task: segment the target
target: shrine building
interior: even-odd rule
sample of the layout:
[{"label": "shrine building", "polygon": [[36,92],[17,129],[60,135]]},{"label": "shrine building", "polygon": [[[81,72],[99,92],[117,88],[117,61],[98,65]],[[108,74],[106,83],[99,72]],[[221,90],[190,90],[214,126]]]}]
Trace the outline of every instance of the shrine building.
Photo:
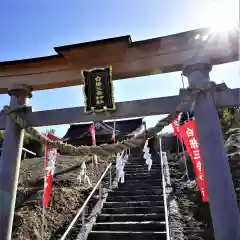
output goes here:
[{"label": "shrine building", "polygon": [[[89,146],[92,145],[92,138],[90,133],[90,129],[91,123],[86,124],[71,124],[65,135],[61,140],[62,141],[76,146],[85,145]],[[128,138],[132,137],[134,133],[133,133],[136,129],[145,128],[145,123],[141,117],[137,119],[125,120],[116,121],[115,128],[115,136],[117,141],[121,141]],[[106,122],[100,121],[102,122],[95,122],[95,131],[96,141],[97,145],[109,143],[113,143],[112,137],[114,129],[114,121]]]}]

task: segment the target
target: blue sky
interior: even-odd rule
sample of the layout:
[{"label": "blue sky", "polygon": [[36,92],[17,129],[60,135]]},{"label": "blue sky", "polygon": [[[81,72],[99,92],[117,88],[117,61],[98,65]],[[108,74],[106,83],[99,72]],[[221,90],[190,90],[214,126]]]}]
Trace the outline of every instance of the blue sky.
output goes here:
[{"label": "blue sky", "polygon": [[[12,60],[42,56],[54,54],[53,47],[106,38],[130,34],[133,41],[161,36],[198,28],[209,26],[210,22],[206,15],[206,11],[209,7],[210,0],[173,0],[169,1],[163,0],[80,0],[21,0],[0,0],[0,61]],[[180,72],[164,74],[132,79],[128,79],[115,82],[115,94],[116,101],[123,101],[172,95],[178,94],[178,90],[182,86]],[[83,99],[81,87],[70,87],[65,88],[34,92],[31,101],[32,106],[37,110],[71,107],[83,105]],[[240,74],[238,66],[240,62],[237,62],[214,67],[211,73],[211,79],[217,82],[225,81],[230,88],[239,87],[240,83],[239,78]],[[0,108],[9,103],[9,97],[6,95],[0,95]],[[59,136],[63,136],[69,125],[55,127]],[[146,118],[148,126],[154,125],[160,116]],[[229,5],[233,1],[237,0],[229,0]]]}]

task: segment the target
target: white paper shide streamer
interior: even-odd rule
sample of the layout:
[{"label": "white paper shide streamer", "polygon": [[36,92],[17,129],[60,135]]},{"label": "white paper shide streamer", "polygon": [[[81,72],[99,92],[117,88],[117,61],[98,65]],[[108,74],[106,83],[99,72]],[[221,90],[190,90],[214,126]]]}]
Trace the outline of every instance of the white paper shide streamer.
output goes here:
[{"label": "white paper shide streamer", "polygon": [[128,155],[123,151],[122,153],[118,153],[116,159],[116,172],[117,182],[119,182],[124,183],[125,173],[123,170],[124,168],[125,162],[127,161]]},{"label": "white paper shide streamer", "polygon": [[148,146],[148,139],[147,139],[144,146],[143,150],[144,154],[143,158],[146,159],[146,163],[148,166],[148,171],[152,170],[151,169],[152,163],[152,157],[150,153],[150,148]]},{"label": "white paper shide streamer", "polygon": [[91,181],[90,180],[88,176],[87,177],[86,165],[84,161],[81,166],[81,169],[79,175],[78,174],[77,179],[79,183],[80,186],[83,181],[83,183],[87,182],[90,187],[92,187]]}]

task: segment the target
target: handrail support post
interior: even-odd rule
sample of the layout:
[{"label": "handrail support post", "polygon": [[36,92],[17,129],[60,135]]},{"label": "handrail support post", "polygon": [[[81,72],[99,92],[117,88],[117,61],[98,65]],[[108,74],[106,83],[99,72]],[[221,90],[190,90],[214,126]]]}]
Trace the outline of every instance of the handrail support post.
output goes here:
[{"label": "handrail support post", "polygon": [[85,215],[86,207],[84,207],[82,213],[82,225],[81,230],[82,240],[85,240]]},{"label": "handrail support post", "polygon": [[110,166],[110,167],[109,171],[110,169],[109,176],[109,188],[111,192],[112,188],[112,166]]},{"label": "handrail support post", "polygon": [[[85,235],[86,235],[85,230],[86,229],[82,227],[85,226],[85,215],[87,207],[87,204],[93,195],[96,191],[99,186],[99,193],[100,213],[101,213],[102,194],[102,188],[101,184],[103,179],[106,175],[112,164],[113,163],[110,163],[98,181],[89,195],[78,212],[61,238],[61,240],[65,240],[68,234],[82,213],[82,224],[81,235],[83,235],[83,231],[84,231],[84,235],[83,239],[85,240]],[[82,212],[85,211],[85,213]]]},{"label": "handrail support post", "polygon": [[102,185],[100,182],[99,187],[99,215],[101,213],[101,209],[102,197]]}]

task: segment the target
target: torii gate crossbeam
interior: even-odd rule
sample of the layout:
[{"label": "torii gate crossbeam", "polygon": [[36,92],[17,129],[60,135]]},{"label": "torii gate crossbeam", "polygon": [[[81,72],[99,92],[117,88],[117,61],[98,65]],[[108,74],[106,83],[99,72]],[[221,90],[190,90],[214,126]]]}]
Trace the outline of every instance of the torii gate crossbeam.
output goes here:
[{"label": "torii gate crossbeam", "polygon": [[[160,115],[172,113],[180,103],[182,98],[180,91],[180,95],[164,97],[131,101],[116,103],[116,111],[109,113],[99,113],[95,115],[89,114],[84,114],[84,107],[77,107],[61,109],[48,110],[32,112],[32,108],[27,109],[24,117],[27,121],[32,127],[36,127],[58,125],[73,123],[108,120],[126,118],[133,118],[138,117]],[[240,89],[238,88],[236,89],[228,89],[223,91],[217,92],[215,98],[217,108],[234,107],[240,106]],[[0,129],[5,129],[7,116],[2,115],[4,116],[0,116]],[[187,112],[190,109],[186,109]]]}]

